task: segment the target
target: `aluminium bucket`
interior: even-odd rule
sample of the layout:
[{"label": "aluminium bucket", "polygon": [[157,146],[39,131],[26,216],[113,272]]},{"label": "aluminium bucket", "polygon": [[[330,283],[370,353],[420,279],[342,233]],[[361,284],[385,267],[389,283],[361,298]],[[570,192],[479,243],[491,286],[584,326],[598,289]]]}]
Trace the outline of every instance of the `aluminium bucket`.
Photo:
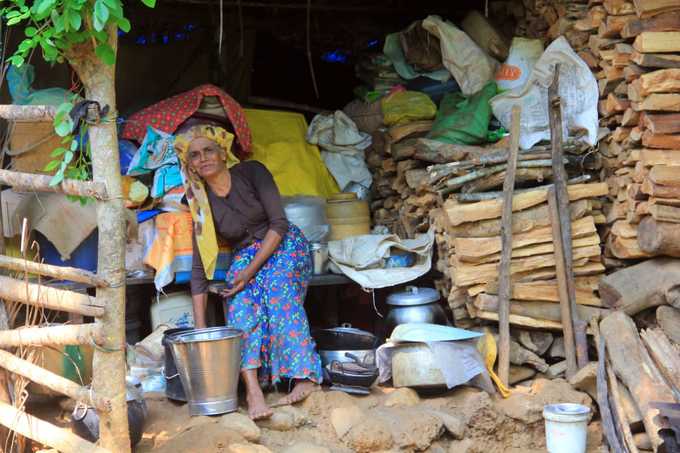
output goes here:
[{"label": "aluminium bucket", "polygon": [[237,392],[241,355],[240,355],[242,331],[237,329],[226,327],[213,327],[215,328],[194,329],[188,332],[174,335],[170,337],[172,352],[180,379],[188,400],[190,415],[216,415],[235,411],[238,407],[238,399]]}]

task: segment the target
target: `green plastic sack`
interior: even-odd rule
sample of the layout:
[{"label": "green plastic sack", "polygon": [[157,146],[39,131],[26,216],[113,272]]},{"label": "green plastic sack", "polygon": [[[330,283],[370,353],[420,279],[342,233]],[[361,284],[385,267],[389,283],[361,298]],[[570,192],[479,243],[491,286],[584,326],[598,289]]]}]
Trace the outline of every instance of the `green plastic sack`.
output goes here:
[{"label": "green plastic sack", "polygon": [[454,144],[473,145],[483,143],[487,141],[489,123],[491,118],[492,112],[489,101],[498,93],[496,83],[492,81],[487,83],[480,91],[467,98],[458,92],[446,94],[440,103],[440,107],[432,128],[428,135],[428,138],[447,143]]},{"label": "green plastic sack", "polygon": [[384,124],[389,126],[397,124],[421,120],[428,120],[434,118],[437,112],[436,106],[426,94],[420,92],[410,91],[400,91],[392,94],[382,99],[381,104]]}]

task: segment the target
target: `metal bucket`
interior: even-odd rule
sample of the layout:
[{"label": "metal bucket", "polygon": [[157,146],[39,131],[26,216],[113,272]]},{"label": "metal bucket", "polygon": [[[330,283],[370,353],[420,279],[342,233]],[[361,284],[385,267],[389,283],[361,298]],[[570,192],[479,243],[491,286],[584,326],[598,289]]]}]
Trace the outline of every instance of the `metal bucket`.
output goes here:
[{"label": "metal bucket", "polygon": [[177,401],[186,402],[187,400],[172,353],[171,340],[172,337],[182,333],[185,333],[195,329],[188,327],[183,327],[179,328],[174,328],[166,330],[161,341],[165,351],[165,361],[164,372],[166,380],[166,388],[165,393],[167,398]]},{"label": "metal bucket", "polygon": [[216,415],[235,411],[238,407],[237,387],[240,368],[240,354],[242,330],[226,327],[214,327],[216,328],[195,329],[186,333],[174,335],[170,339],[172,351],[182,384],[188,399],[190,415]]}]

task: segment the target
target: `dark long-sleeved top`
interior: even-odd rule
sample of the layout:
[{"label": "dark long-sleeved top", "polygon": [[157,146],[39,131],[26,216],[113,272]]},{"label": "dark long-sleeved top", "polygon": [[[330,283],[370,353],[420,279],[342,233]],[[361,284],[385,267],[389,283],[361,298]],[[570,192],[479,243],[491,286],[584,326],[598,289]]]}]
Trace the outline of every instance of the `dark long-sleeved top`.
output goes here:
[{"label": "dark long-sleeved top", "polygon": [[[206,184],[206,189],[214,222],[216,234],[229,244],[232,248],[237,249],[247,246],[255,239],[263,240],[269,228],[284,237],[288,230],[288,222],[282,204],[280,194],[271,174],[264,165],[256,161],[245,161],[230,168],[231,182],[230,192],[224,197],[215,195]],[[193,242],[193,257],[191,281],[191,291],[193,295],[207,292],[208,283],[194,235]]]}]

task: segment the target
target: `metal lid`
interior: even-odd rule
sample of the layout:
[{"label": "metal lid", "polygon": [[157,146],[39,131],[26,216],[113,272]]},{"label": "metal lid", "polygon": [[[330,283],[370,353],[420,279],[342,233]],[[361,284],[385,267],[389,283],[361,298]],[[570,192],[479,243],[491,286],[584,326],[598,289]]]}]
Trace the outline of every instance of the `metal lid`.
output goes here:
[{"label": "metal lid", "polygon": [[352,201],[356,201],[358,198],[356,193],[351,192],[349,193],[340,193],[334,194],[329,197],[327,201],[329,203],[334,203]]},{"label": "metal lid", "polygon": [[412,286],[408,286],[405,291],[391,294],[387,298],[386,302],[388,305],[399,306],[414,306],[427,304],[435,302],[439,300],[440,296],[439,292],[431,288],[421,288]]},{"label": "metal lid", "polygon": [[179,333],[170,337],[170,343],[186,343],[205,342],[216,341],[239,337],[243,335],[243,331],[234,328],[226,327],[211,327],[207,328],[193,329],[183,333]]}]

